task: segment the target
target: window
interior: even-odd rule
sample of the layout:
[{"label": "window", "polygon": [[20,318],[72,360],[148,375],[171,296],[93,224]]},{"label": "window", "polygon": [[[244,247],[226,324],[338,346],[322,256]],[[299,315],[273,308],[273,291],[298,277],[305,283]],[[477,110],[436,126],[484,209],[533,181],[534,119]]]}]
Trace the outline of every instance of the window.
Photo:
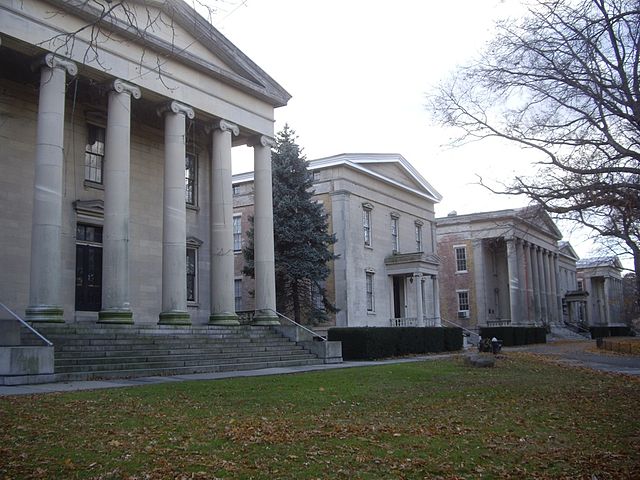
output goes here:
[{"label": "window", "polygon": [[312,174],[312,180],[314,183],[319,181],[320,179],[320,172],[318,171],[313,171]]},{"label": "window", "polygon": [[240,194],[240,186],[238,185],[233,185],[232,188],[232,192],[233,196],[236,196]]},{"label": "window", "polygon": [[234,282],[234,289],[235,307],[235,311],[237,312],[242,311],[243,307],[242,300],[242,280],[240,279],[235,279]]},{"label": "window", "polygon": [[577,289],[580,291],[584,291],[584,285],[582,280],[578,280],[577,283]]},{"label": "window", "polygon": [[392,244],[392,248],[393,252],[399,252],[399,235],[398,231],[399,227],[399,218],[396,216],[391,216],[391,228]]},{"label": "window", "polygon": [[241,215],[233,215],[233,244],[234,252],[238,252],[242,250],[242,236]]},{"label": "window", "polygon": [[364,244],[366,246],[372,246],[371,229],[371,207],[365,205],[363,208],[363,222]]},{"label": "window", "polygon": [[455,246],[454,249],[456,265],[456,272],[467,272],[467,265],[466,246]]},{"label": "window", "polygon": [[188,205],[195,206],[196,204],[196,186],[197,164],[197,158],[194,152],[187,152],[185,159],[185,200]]},{"label": "window", "polygon": [[415,224],[415,232],[416,250],[417,252],[421,252],[423,251],[422,238],[422,224],[417,222]]},{"label": "window", "polygon": [[469,318],[469,297],[468,290],[457,290],[458,304],[458,318]]},{"label": "window", "polygon": [[85,150],[85,170],[84,177],[86,181],[103,184],[103,163],[105,151],[105,128],[89,124],[87,127],[87,142]]},{"label": "window", "polygon": [[187,247],[186,251],[187,291],[187,302],[197,302],[197,249],[192,247]]},{"label": "window", "polygon": [[375,311],[374,292],[374,272],[365,272],[366,276],[366,298],[367,312],[371,312]]},{"label": "window", "polygon": [[77,224],[76,231],[76,277],[75,300],[75,309],[79,311],[93,311],[97,312],[101,310],[102,290],[102,227],[82,224]]}]

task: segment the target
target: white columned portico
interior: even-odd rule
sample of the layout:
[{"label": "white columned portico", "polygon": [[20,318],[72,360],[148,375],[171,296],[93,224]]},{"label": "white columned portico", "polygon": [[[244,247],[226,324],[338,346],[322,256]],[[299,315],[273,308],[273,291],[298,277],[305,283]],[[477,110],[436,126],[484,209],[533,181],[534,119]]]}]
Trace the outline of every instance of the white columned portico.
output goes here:
[{"label": "white columned portico", "polygon": [[231,156],[232,140],[232,135],[238,136],[239,132],[239,126],[221,119],[214,126],[212,134],[211,187],[211,217],[210,221],[211,235],[211,275],[210,290],[211,312],[209,318],[209,324],[226,325],[240,325],[235,310],[234,283],[233,215],[232,180],[232,160]]},{"label": "white columned portico", "polygon": [[515,238],[511,238],[506,240],[507,252],[507,261],[509,284],[510,314],[511,325],[520,323],[521,319],[520,308],[520,297],[519,293],[520,289],[518,268],[517,247]]},{"label": "white columned portico", "polygon": [[35,154],[34,198],[32,219],[29,305],[26,310],[26,318],[30,321],[64,322],[61,294],[62,256],[61,247],[63,180],[64,173],[63,156],[66,73],[77,75],[76,63],[50,53],[44,56],[38,64],[40,68],[40,87],[37,122],[37,132]]},{"label": "white columned portico", "polygon": [[254,229],[254,260],[255,282],[255,307],[254,324],[261,325],[279,324],[276,312],[275,266],[274,255],[273,217],[271,147],[276,144],[271,137],[260,136],[253,142],[254,154],[254,188],[255,192]]},{"label": "white columned portico", "polygon": [[195,115],[193,109],[176,101],[172,101],[158,112],[164,114],[165,126],[165,151],[164,174],[163,207],[162,289],[162,311],[159,316],[159,324],[191,324],[190,316],[187,310],[186,275],[186,209],[185,194],[186,118],[193,119]]},{"label": "white columned portico", "polygon": [[416,307],[417,325],[421,327],[426,326],[425,322],[423,304],[423,287],[422,285],[423,277],[422,273],[413,273],[413,279],[416,289]]},{"label": "white columned portico", "polygon": [[131,116],[131,96],[137,99],[141,98],[140,88],[117,79],[113,82],[108,101],[108,114],[105,144],[104,179],[104,205],[102,295],[102,309],[99,313],[99,323],[133,323],[133,315],[130,304],[129,279],[129,228],[130,182],[130,138]]}]

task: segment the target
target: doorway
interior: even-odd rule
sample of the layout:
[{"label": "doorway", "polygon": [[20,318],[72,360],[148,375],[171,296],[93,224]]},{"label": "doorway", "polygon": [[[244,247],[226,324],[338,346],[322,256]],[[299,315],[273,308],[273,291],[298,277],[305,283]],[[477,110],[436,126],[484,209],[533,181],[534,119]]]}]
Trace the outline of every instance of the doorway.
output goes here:
[{"label": "doorway", "polygon": [[393,292],[394,314],[394,318],[404,318],[406,313],[405,308],[405,277],[399,276],[393,276]]},{"label": "doorway", "polygon": [[76,274],[75,307],[76,311],[101,311],[102,284],[102,227],[82,224],[78,224],[76,230]]}]

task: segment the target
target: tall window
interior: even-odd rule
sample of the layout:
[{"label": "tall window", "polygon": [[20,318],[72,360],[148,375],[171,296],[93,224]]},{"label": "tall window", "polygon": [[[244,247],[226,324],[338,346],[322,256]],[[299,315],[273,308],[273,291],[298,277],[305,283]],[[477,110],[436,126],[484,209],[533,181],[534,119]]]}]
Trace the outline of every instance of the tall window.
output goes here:
[{"label": "tall window", "polygon": [[243,307],[242,302],[242,280],[240,279],[235,279],[234,282],[234,289],[235,307],[235,311],[237,312],[242,311]]},{"label": "tall window", "polygon": [[363,206],[363,222],[364,244],[366,246],[372,246],[371,229],[371,208],[367,206]]},{"label": "tall window", "polygon": [[455,246],[454,249],[456,265],[456,272],[467,272],[467,263],[466,246]]},{"label": "tall window", "polygon": [[469,318],[469,297],[468,290],[457,290],[458,304],[458,318]]},{"label": "tall window", "polygon": [[418,252],[422,252],[423,250],[422,235],[422,224],[417,222],[415,224],[415,231],[416,251]]},{"label": "tall window", "polygon": [[391,216],[391,230],[392,244],[392,248],[394,252],[399,252],[399,218],[396,216]]},{"label": "tall window", "polygon": [[374,290],[374,272],[365,272],[366,278],[366,298],[367,312],[371,312],[375,311]]},{"label": "tall window", "polygon": [[187,289],[187,302],[197,302],[197,249],[195,248],[187,247],[186,251]]},{"label": "tall window", "polygon": [[241,215],[233,215],[233,241],[234,251],[237,252],[242,250],[242,232],[241,219]]},{"label": "tall window", "polygon": [[87,127],[88,136],[85,151],[85,171],[84,176],[85,180],[99,184],[103,183],[102,173],[103,171],[103,163],[105,151],[105,128],[89,124]]},{"label": "tall window", "polygon": [[185,200],[188,205],[196,206],[196,186],[197,164],[197,156],[192,152],[187,152],[185,159]]}]

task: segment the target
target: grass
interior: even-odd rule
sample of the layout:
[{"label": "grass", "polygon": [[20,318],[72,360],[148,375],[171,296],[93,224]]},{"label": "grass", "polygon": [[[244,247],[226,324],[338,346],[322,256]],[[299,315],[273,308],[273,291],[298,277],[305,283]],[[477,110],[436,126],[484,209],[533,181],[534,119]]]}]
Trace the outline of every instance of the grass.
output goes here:
[{"label": "grass", "polygon": [[534,478],[609,479],[640,478],[640,383],[636,379],[553,365],[524,354],[508,353],[493,370],[467,368],[458,360],[445,360],[279,376],[167,384],[133,388],[0,398],[0,478],[122,479],[213,478],[299,479],[304,478],[366,479],[389,478],[434,478],[451,479]]}]

